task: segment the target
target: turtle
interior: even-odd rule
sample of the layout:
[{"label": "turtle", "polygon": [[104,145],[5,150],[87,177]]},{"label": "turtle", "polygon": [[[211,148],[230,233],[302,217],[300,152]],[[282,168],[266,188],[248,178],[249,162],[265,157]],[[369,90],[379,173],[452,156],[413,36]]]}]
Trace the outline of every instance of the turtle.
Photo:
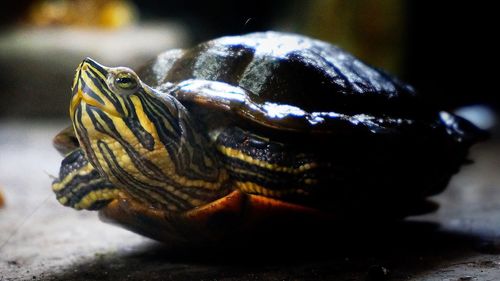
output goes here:
[{"label": "turtle", "polygon": [[438,207],[427,198],[443,191],[451,178],[467,160],[468,148],[482,138],[483,132],[467,120],[440,108],[416,92],[414,88],[382,70],[369,65],[336,45],[295,33],[267,31],[222,37],[203,42],[191,48],[167,50],[148,62],[136,72],[126,67],[107,67],[87,57],[78,65],[72,86],[69,114],[73,124],[55,136],[54,145],[63,156],[59,174],[51,186],[59,203],[76,209],[98,210],[101,219],[163,242],[215,241],[234,233],[258,227],[263,220],[277,226],[284,221],[295,227],[298,220],[339,221],[353,219],[398,219],[433,211]]}]

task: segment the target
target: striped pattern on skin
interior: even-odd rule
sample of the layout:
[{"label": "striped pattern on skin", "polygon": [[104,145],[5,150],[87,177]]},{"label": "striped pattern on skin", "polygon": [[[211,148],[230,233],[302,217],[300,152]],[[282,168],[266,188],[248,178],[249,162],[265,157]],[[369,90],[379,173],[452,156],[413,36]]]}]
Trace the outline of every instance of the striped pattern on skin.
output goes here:
[{"label": "striped pattern on skin", "polygon": [[256,135],[237,127],[228,127],[218,135],[216,140],[218,151],[224,156],[223,161],[238,189],[248,193],[259,194],[271,197],[286,199],[288,197],[296,195],[309,195],[315,192],[320,185],[324,184],[322,177],[324,173],[324,165],[319,162],[316,156],[302,152],[298,152],[290,146]]},{"label": "striped pattern on skin", "polygon": [[63,205],[78,209],[96,210],[106,205],[112,200],[122,196],[120,191],[110,183],[103,179],[90,163],[86,159],[81,149],[76,149],[65,157],[61,164],[59,178],[52,183],[52,188],[56,195],[57,200]]},{"label": "striped pattern on skin", "polygon": [[[172,97],[167,96],[157,97],[155,92],[142,84],[131,70],[124,68],[106,68],[88,59],[79,66],[73,86],[73,94],[70,111],[77,137],[89,161],[104,178],[134,198],[145,203],[173,211],[184,211],[207,203],[226,192],[227,172],[220,167],[215,155],[215,149],[211,150],[207,138],[199,133],[196,125],[190,119],[184,107]],[[139,86],[131,91],[121,90],[115,84],[115,77],[122,73],[129,73],[137,82]]]}]

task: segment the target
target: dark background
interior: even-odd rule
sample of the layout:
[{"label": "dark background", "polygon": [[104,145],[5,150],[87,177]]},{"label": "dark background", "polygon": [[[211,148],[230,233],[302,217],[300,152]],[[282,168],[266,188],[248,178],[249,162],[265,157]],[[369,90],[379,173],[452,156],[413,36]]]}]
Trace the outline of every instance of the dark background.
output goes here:
[{"label": "dark background", "polygon": [[[314,0],[309,1],[287,0],[268,1],[260,0],[242,2],[226,0],[212,1],[170,1],[136,0],[132,1],[138,9],[140,22],[151,21],[166,21],[179,23],[187,29],[188,45],[219,36],[271,29],[302,33],[337,44],[369,63],[386,69],[413,85],[420,93],[428,97],[430,101],[448,109],[471,104],[484,104],[498,110],[500,103],[498,90],[497,47],[496,39],[498,31],[494,30],[495,10],[491,1],[402,1],[360,0],[356,1]],[[27,8],[35,1],[21,0],[11,3],[12,7],[0,9],[0,21],[5,29],[21,24]],[[43,112],[35,115],[59,116],[67,110],[57,109],[52,112]],[[65,87],[70,83],[72,74],[68,72],[67,77],[54,82],[62,83]],[[22,95],[21,91],[0,91],[0,98],[6,95]],[[0,88],[11,87],[9,80],[2,79],[1,74],[0,79]],[[6,116],[0,105],[0,116]]]},{"label": "dark background", "polygon": [[492,2],[482,1],[415,1],[408,1],[408,34],[406,44],[406,51],[403,77],[416,86],[422,93],[436,98],[439,102],[451,106],[472,103],[481,103],[490,104],[498,108],[500,104],[497,73],[498,51],[494,25],[494,10]]},{"label": "dark background", "polygon": [[[438,103],[452,108],[461,105],[473,103],[484,103],[498,107],[500,103],[497,81],[498,70],[496,66],[498,59],[497,39],[498,31],[494,29],[494,3],[486,1],[433,1],[410,0],[403,3],[403,50],[399,76],[413,85],[423,94],[430,96]],[[270,1],[260,0],[243,2],[236,5],[234,1],[181,1],[177,2],[163,1],[160,9],[158,1],[150,0],[144,1],[138,0],[137,3],[148,17],[172,17],[188,23],[194,35],[194,41],[201,41],[218,36],[271,29],[282,18],[291,18],[299,21],[303,19],[304,2],[313,4],[320,1]],[[384,2],[382,1],[363,1],[367,2]],[[298,23],[296,28],[301,29]]]}]

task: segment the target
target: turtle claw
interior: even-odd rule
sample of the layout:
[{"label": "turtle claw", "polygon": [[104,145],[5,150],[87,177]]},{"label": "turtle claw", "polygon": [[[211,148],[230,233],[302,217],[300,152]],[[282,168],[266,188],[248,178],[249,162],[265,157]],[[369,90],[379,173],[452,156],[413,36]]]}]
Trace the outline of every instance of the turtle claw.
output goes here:
[{"label": "turtle claw", "polygon": [[52,187],[58,201],[63,205],[71,207],[78,210],[84,209],[89,210],[97,210],[102,208],[108,204],[111,200],[119,197],[120,191],[100,176],[98,172],[86,159],[81,149],[76,149],[65,157],[62,162],[59,177],[54,180]]}]

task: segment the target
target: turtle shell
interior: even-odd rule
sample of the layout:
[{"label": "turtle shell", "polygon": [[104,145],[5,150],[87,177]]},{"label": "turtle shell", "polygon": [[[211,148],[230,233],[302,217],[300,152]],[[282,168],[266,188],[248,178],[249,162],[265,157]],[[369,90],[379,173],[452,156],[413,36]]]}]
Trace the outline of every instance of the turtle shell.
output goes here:
[{"label": "turtle shell", "polygon": [[[367,206],[375,206],[383,201],[389,210],[398,204],[407,205],[410,200],[419,201],[444,189],[452,174],[456,173],[466,155],[469,146],[477,140],[480,131],[464,119],[447,112],[437,110],[427,105],[412,87],[384,72],[369,66],[337,46],[301,35],[276,32],[259,32],[245,35],[224,37],[202,43],[190,49],[178,49],[164,52],[141,70],[139,74],[146,84],[174,95],[189,108],[192,104],[204,106],[204,86],[188,91],[185,81],[204,81],[222,83],[234,87],[234,92],[241,91],[257,106],[275,105],[279,113],[268,111],[260,115],[251,112],[243,115],[253,123],[265,123],[272,128],[292,128],[303,134],[298,137],[271,131],[263,132],[255,128],[240,130],[243,122],[235,121],[221,134],[216,142],[260,160],[286,167],[298,167],[306,161],[320,163],[319,182],[325,183],[311,202],[304,202],[304,196],[289,200],[318,207],[332,205],[331,198]],[[276,186],[294,186],[302,180],[276,173]],[[308,119],[305,127],[283,122],[280,115]],[[329,133],[325,138],[310,138],[310,128]],[[225,164],[231,171],[235,166],[241,170],[249,168],[232,159]],[[238,172],[231,175],[241,181],[252,181],[254,178],[242,178]],[[236,107],[230,109],[237,114],[249,108]],[[306,113],[298,116],[288,106]],[[207,123],[207,116],[200,116],[199,121]],[[318,123],[310,116],[322,116]],[[184,89],[190,95],[178,95]],[[195,116],[198,111],[190,110]],[[209,88],[211,95],[215,88]],[[224,109],[221,105],[214,109]]]},{"label": "turtle shell", "polygon": [[[174,85],[181,85],[186,81],[210,81],[224,83],[244,92],[245,97],[257,107],[266,108],[263,112],[247,112],[248,106],[231,108],[232,113],[245,117],[249,121],[270,127],[308,133],[312,131],[333,133],[337,135],[354,134],[359,133],[373,135],[373,133],[423,135],[436,128],[455,139],[472,143],[477,139],[478,130],[462,119],[447,113],[443,113],[432,107],[415,92],[413,88],[381,70],[371,67],[337,46],[301,35],[276,32],[258,32],[240,36],[223,37],[202,43],[190,49],[177,49],[166,51],[139,70],[139,75],[145,83],[162,91]],[[175,96],[182,102],[190,102],[204,106],[196,96],[197,90],[191,91],[188,96]]]},{"label": "turtle shell", "polygon": [[140,71],[139,76],[149,85],[159,87],[165,83],[177,83],[190,79],[218,81],[245,89],[252,99],[258,103],[264,102],[297,106],[307,112],[334,112],[348,114],[357,114],[414,116],[422,113],[419,100],[412,87],[405,84],[384,72],[370,67],[347,52],[331,44],[299,35],[275,32],[264,32],[238,36],[224,37],[202,43],[190,49],[183,50],[177,49],[160,54],[155,60]]}]

